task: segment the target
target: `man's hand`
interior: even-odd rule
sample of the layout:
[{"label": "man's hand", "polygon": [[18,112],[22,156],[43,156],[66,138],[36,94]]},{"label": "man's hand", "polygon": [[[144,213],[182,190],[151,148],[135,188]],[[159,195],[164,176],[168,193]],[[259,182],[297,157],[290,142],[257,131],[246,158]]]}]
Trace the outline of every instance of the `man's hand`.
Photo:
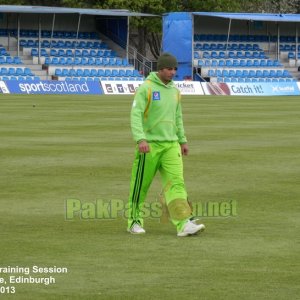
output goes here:
[{"label": "man's hand", "polygon": [[182,144],[180,145],[181,147],[181,151],[182,155],[188,155],[189,149],[187,144]]},{"label": "man's hand", "polygon": [[143,140],[138,144],[139,150],[139,152],[142,153],[146,153],[150,152],[150,148],[148,143],[146,142],[148,141]]}]

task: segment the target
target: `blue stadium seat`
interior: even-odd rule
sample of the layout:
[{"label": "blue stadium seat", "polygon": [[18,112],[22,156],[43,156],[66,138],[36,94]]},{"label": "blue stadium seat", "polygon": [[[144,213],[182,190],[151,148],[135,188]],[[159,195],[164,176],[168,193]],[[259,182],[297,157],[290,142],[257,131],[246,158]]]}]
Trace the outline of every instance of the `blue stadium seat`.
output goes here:
[{"label": "blue stadium seat", "polygon": [[227,59],[229,60],[226,60],[226,66],[229,67],[233,66],[233,61],[231,59]]},{"label": "blue stadium seat", "polygon": [[242,77],[248,77],[249,75],[249,71],[247,70],[243,70],[242,73]]},{"label": "blue stadium seat", "polygon": [[89,57],[88,60],[87,64],[90,65],[95,65],[95,58],[91,57]]},{"label": "blue stadium seat", "polygon": [[231,70],[233,69],[229,70],[228,76],[231,77],[235,77],[236,74],[235,70]]},{"label": "blue stadium seat", "polygon": [[88,50],[84,49],[83,49],[81,53],[82,56],[85,57],[89,57],[90,55]]},{"label": "blue stadium seat", "polygon": [[81,57],[82,55],[82,51],[78,49],[75,49],[75,56],[77,57]]},{"label": "blue stadium seat", "polygon": [[95,61],[95,65],[99,66],[103,66],[102,59],[100,58],[96,58]]},{"label": "blue stadium seat", "polygon": [[73,62],[74,65],[80,65],[81,63],[81,58],[79,57],[75,57],[75,58]]},{"label": "blue stadium seat", "polygon": [[276,77],[282,77],[283,75],[283,71],[281,70],[277,70],[276,73]]},{"label": "blue stadium seat", "polygon": [[73,61],[74,61],[72,57],[67,57],[65,63],[65,65],[73,65]]},{"label": "blue stadium seat", "polygon": [[253,66],[258,67],[260,66],[260,61],[258,59],[254,59],[253,62]]},{"label": "blue stadium seat", "polygon": [[261,59],[260,62],[260,66],[262,67],[266,67],[267,65],[267,60],[263,59]]},{"label": "blue stadium seat", "polygon": [[15,72],[17,76],[23,76],[24,74],[24,69],[22,68],[16,68],[16,72]]},{"label": "blue stadium seat", "polygon": [[256,75],[256,71],[254,70],[250,70],[249,73],[249,75],[247,76],[251,77],[255,77]]},{"label": "blue stadium seat", "polygon": [[139,71],[135,69],[134,71],[133,69],[133,76],[135,77],[139,77],[139,78],[143,77]]},{"label": "blue stadium seat", "polygon": [[263,73],[262,70],[256,70],[256,75],[255,76],[259,78],[262,77],[263,77]]},{"label": "blue stadium seat", "polygon": [[283,72],[282,76],[285,77],[291,77],[291,75],[288,70],[283,70]]},{"label": "blue stadium seat", "polygon": [[40,55],[46,57],[48,56],[48,54],[46,50],[47,49],[41,48],[40,51]]},{"label": "blue stadium seat", "polygon": [[269,77],[270,75],[269,70],[263,70],[263,77]]},{"label": "blue stadium seat", "polygon": [[88,69],[84,69],[83,72],[83,76],[86,77],[90,77],[90,70]]},{"label": "blue stadium seat", "polygon": [[119,72],[119,76],[122,77],[126,76],[126,71],[124,69],[120,69]]},{"label": "blue stadium seat", "polygon": [[67,49],[65,55],[69,57],[73,57],[74,55],[72,50],[71,49]]},{"label": "blue stadium seat", "polygon": [[59,57],[59,64],[62,65],[66,65],[66,58],[64,57]]},{"label": "blue stadium seat", "polygon": [[55,76],[62,76],[62,69],[58,68],[56,68],[55,71]]},{"label": "blue stadium seat", "polygon": [[100,57],[104,56],[104,50],[98,50],[97,53],[97,57]]},{"label": "blue stadium seat", "polygon": [[217,67],[218,65],[218,60],[217,59],[213,59],[211,62],[211,66],[213,67]]},{"label": "blue stadium seat", "polygon": [[69,74],[68,75],[72,77],[76,76],[76,69],[69,69]]},{"label": "blue stadium seat", "polygon": [[111,76],[111,70],[109,69],[105,69],[105,76],[107,77]]},{"label": "blue stadium seat", "polygon": [[59,49],[57,52],[57,56],[64,56],[62,57],[66,56],[65,50],[63,49]]},{"label": "blue stadium seat", "polygon": [[8,75],[8,69],[5,67],[1,67],[0,72],[1,75]]},{"label": "blue stadium seat", "polygon": [[228,69],[227,71],[226,69],[222,71],[222,76],[224,77],[228,77],[229,75]]},{"label": "blue stadium seat", "polygon": [[102,58],[102,64],[105,66],[109,65],[109,59],[107,58]]},{"label": "blue stadium seat", "polygon": [[31,51],[31,56],[38,56],[38,49],[34,48],[32,48]]},{"label": "blue stadium seat", "polygon": [[12,57],[10,56],[6,56],[6,64],[14,64],[14,61]]},{"label": "blue stadium seat", "polygon": [[123,64],[122,58],[115,58],[115,65],[118,66],[122,66]]},{"label": "blue stadium seat", "polygon": [[46,65],[50,65],[51,63],[51,58],[50,57],[46,57],[45,60],[44,64]]},{"label": "blue stadium seat", "polygon": [[272,77],[276,77],[276,71],[274,70],[270,70],[269,72],[269,76]]},{"label": "blue stadium seat", "polygon": [[215,75],[215,70],[209,69],[208,72],[208,76],[210,77],[214,77]]},{"label": "blue stadium seat", "polygon": [[97,54],[96,50],[92,49],[92,51],[91,49],[89,55],[92,57],[96,57],[97,55]]},{"label": "blue stadium seat", "polygon": [[16,64],[22,64],[21,58],[18,56],[17,56],[13,58],[13,63]]},{"label": "blue stadium seat", "polygon": [[240,67],[246,67],[247,65],[246,60],[244,59],[240,59],[239,64]]},{"label": "blue stadium seat", "polygon": [[86,57],[82,57],[80,64],[83,65],[88,65],[88,58]]},{"label": "blue stadium seat", "polygon": [[58,65],[59,64],[59,60],[58,57],[52,57],[51,62],[51,64]]},{"label": "blue stadium seat", "polygon": [[65,77],[69,76],[69,69],[62,69],[62,73],[61,76]]},{"label": "blue stadium seat", "polygon": [[115,76],[113,77],[119,76],[119,70],[115,69],[112,69],[111,76]]},{"label": "blue stadium seat", "polygon": [[100,77],[104,77],[105,75],[105,73],[103,69],[98,69],[98,76]]},{"label": "blue stadium seat", "polygon": [[204,61],[201,59],[199,59],[198,62],[198,66],[200,66],[200,67],[204,65]]},{"label": "blue stadium seat", "polygon": [[27,76],[33,76],[34,75],[31,70],[30,68],[26,67],[24,70],[24,75]]},{"label": "blue stadium seat", "polygon": [[82,69],[77,69],[76,72],[76,76],[78,77],[82,77],[84,72]]},{"label": "blue stadium seat", "polygon": [[237,69],[235,73],[235,76],[238,77],[242,77],[243,76],[242,71],[243,70]]},{"label": "blue stadium seat", "polygon": [[57,50],[55,49],[51,49],[50,52],[50,56],[57,56]]},{"label": "blue stadium seat", "polygon": [[247,68],[248,67],[252,67],[253,65],[253,61],[251,60],[247,60],[246,63]]},{"label": "blue stadium seat", "polygon": [[90,72],[90,76],[95,77],[99,76],[98,75],[98,73],[96,69],[91,69]]},{"label": "blue stadium seat", "polygon": [[194,58],[196,59],[200,58],[200,56],[198,52],[194,52]]},{"label": "blue stadium seat", "polygon": [[16,69],[14,68],[9,68],[8,70],[8,74],[9,76],[13,76],[16,75]]},{"label": "blue stadium seat", "polygon": [[240,60],[236,59],[233,59],[232,64],[235,68],[236,67],[240,65]]}]

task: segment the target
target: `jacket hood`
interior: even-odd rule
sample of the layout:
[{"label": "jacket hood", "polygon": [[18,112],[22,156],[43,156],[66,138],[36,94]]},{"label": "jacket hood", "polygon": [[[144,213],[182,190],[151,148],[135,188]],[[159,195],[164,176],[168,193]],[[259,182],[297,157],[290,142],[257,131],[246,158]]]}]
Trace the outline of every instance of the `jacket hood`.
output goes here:
[{"label": "jacket hood", "polygon": [[168,83],[169,84],[164,84],[160,79],[157,74],[157,72],[151,72],[146,79],[147,80],[149,80],[157,84],[167,87],[175,87],[175,85],[173,81],[173,80]]}]

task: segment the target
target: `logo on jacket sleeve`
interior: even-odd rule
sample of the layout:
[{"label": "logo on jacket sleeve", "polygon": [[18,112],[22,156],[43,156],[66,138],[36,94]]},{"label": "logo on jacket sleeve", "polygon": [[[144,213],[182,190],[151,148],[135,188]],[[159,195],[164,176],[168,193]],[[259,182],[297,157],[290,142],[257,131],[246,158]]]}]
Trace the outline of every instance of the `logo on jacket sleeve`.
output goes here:
[{"label": "logo on jacket sleeve", "polygon": [[160,100],[160,92],[158,91],[154,91],[152,94],[152,99],[155,100]]}]

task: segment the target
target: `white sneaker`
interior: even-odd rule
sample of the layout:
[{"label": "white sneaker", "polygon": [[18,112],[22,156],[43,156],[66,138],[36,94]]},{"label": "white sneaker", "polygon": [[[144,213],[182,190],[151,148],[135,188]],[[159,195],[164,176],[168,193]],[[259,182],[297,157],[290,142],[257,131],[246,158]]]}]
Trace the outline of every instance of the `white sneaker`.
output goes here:
[{"label": "white sneaker", "polygon": [[130,229],[127,229],[127,231],[133,234],[144,234],[146,232],[139,224],[135,223]]},{"label": "white sneaker", "polygon": [[184,237],[189,235],[193,235],[197,233],[197,232],[201,232],[205,230],[205,225],[203,224],[196,224],[192,221],[188,220],[181,231],[177,233],[177,236],[180,237]]}]

